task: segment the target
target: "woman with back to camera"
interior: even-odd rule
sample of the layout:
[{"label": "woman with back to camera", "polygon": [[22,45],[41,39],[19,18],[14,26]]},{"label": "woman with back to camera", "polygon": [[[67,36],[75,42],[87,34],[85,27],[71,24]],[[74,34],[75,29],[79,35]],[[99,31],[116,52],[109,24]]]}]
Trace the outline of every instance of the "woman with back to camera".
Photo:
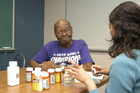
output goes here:
[{"label": "woman with back to camera", "polygon": [[[129,2],[126,2],[122,3],[118,6],[110,13],[109,18],[109,23],[110,33],[112,37],[112,38],[110,41],[112,44],[108,51],[109,55],[113,58],[115,58],[112,64],[111,65],[110,69],[101,66],[95,65],[94,64],[91,68],[92,72],[95,67],[98,74],[104,74],[109,75],[109,81],[106,87],[105,92],[106,93],[140,93],[140,6],[133,2],[127,1]],[[81,66],[78,65],[73,62],[72,63],[78,68],[71,67],[69,66],[70,69],[72,69],[72,71],[68,71],[70,75],[77,79],[85,84],[87,88],[90,93],[100,93],[96,85],[92,79]]]}]

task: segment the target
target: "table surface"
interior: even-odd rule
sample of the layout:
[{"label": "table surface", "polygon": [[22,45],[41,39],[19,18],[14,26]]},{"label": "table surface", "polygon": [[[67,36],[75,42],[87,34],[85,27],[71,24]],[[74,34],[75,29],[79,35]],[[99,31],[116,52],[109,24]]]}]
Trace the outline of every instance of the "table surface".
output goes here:
[{"label": "table surface", "polygon": [[[26,69],[24,68],[20,68],[20,84],[15,86],[8,86],[7,83],[7,72],[6,70],[2,71],[0,71],[0,93],[38,93],[34,91],[33,90],[33,86],[32,88],[33,84],[31,83],[27,83],[26,80]],[[40,93],[88,93],[88,92],[85,85],[81,83],[77,83],[73,82],[73,85],[70,87],[63,86],[63,84],[61,83],[55,83],[54,85],[50,85],[48,90],[44,90]],[[100,83],[101,84],[97,84],[97,87],[99,87],[107,83],[108,81],[108,76],[104,76]]]}]

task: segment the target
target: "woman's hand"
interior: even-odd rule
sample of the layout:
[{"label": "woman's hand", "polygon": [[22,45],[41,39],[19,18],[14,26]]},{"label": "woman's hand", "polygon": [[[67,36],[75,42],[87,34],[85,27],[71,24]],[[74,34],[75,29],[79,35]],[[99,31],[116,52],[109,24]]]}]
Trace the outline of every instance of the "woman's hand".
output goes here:
[{"label": "woman's hand", "polygon": [[66,70],[70,76],[73,76],[71,77],[75,78],[85,84],[88,90],[89,91],[90,91],[97,88],[96,85],[90,75],[83,69],[82,65],[80,66],[75,63],[76,62],[71,62],[74,66],[75,67],[69,66],[67,67],[72,70]]},{"label": "woman's hand", "polygon": [[102,66],[96,65],[92,65],[91,68],[92,72],[93,70],[93,75],[95,75],[93,68],[95,68],[96,69],[96,73],[98,73],[98,76],[101,76],[102,74],[109,75],[109,69]]}]

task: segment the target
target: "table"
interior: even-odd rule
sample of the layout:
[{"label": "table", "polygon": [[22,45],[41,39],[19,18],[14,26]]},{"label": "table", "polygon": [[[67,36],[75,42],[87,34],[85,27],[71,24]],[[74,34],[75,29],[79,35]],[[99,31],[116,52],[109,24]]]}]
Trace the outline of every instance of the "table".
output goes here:
[{"label": "table", "polygon": [[[20,84],[15,86],[8,86],[7,83],[7,72],[6,70],[2,71],[0,71],[0,93],[38,93],[34,91],[33,92],[32,83],[27,83],[26,80],[26,68],[20,68]],[[88,93],[88,92],[85,85],[81,83],[77,83],[73,82],[73,86],[69,87],[63,86],[63,84],[61,83],[55,83],[54,85],[50,85],[48,90],[44,90],[40,93]],[[104,76],[103,81],[102,79],[100,84],[97,84],[97,87],[99,87],[107,83],[108,81],[108,76]]]}]

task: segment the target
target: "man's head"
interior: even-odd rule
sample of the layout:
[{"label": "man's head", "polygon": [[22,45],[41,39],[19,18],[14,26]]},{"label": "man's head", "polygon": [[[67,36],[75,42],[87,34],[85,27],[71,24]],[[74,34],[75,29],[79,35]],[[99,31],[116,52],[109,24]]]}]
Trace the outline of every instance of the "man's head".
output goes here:
[{"label": "man's head", "polygon": [[62,47],[69,46],[71,45],[72,41],[72,29],[71,25],[68,21],[61,19],[57,21],[54,25],[54,31],[55,35],[60,43]]}]

